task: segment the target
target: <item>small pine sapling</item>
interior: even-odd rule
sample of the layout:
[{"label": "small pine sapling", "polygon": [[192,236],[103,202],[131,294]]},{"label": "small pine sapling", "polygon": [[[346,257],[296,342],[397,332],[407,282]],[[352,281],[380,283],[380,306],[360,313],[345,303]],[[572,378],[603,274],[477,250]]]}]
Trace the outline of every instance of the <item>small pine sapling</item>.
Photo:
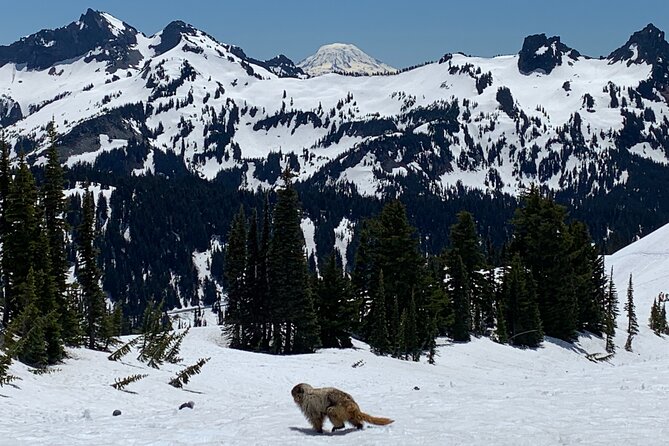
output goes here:
[{"label": "small pine sapling", "polygon": [[118,390],[124,391],[126,386],[134,382],[136,382],[148,376],[147,374],[136,374],[120,379],[116,379],[114,383],[110,385]]},{"label": "small pine sapling", "polygon": [[170,380],[169,384],[176,388],[182,388],[184,384],[187,384],[192,376],[200,373],[201,369],[211,358],[201,358],[194,364],[186,368],[180,372],[171,380]]}]

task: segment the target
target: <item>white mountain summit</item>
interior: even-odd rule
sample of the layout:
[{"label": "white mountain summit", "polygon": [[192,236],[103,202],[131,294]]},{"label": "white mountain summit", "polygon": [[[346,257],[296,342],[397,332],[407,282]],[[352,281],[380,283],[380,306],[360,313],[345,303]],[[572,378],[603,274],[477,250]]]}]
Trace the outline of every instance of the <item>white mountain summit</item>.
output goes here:
[{"label": "white mountain summit", "polygon": [[297,66],[307,73],[312,76],[317,76],[334,72],[365,75],[393,73],[398,70],[373,58],[352,44],[334,43],[327,45],[321,46],[315,54],[298,63]]}]

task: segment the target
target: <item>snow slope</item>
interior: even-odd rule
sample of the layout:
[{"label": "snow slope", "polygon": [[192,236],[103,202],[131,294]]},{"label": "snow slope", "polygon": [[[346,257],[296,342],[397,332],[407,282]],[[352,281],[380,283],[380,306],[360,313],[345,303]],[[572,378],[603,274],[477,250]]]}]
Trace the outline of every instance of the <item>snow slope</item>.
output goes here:
[{"label": "snow slope", "polygon": [[[292,445],[296,444],[369,445],[559,445],[662,444],[669,435],[666,415],[669,411],[669,340],[651,334],[647,328],[647,309],[658,292],[669,290],[669,225],[607,258],[607,266],[613,266],[622,304],[628,273],[633,272],[641,334],[634,340],[634,353],[623,351],[624,332],[618,329],[618,354],[609,362],[591,363],[584,355],[604,351],[603,340],[585,336],[573,346],[549,339],[537,350],[524,350],[496,344],[487,339],[476,339],[466,344],[453,344],[441,338],[437,365],[408,362],[373,355],[363,343],[350,350],[322,350],[312,355],[277,357],[228,349],[210,312],[208,327],[192,328],[181,349],[185,366],[204,356],[212,358],[182,391],[166,384],[183,365],[165,365],[159,370],[150,369],[130,355],[121,362],[109,362],[104,353],[78,349],[70,351],[71,357],[54,372],[36,377],[20,364],[13,364],[10,371],[23,379],[14,386],[0,387],[0,445],[48,445]],[[366,413],[393,418],[395,423],[386,427],[368,426],[360,432],[350,428],[333,434],[315,435],[290,398],[290,389],[299,382],[339,387],[351,393]],[[133,393],[118,391],[110,386],[117,378],[144,372],[150,376],[126,388]],[[180,403],[194,401],[194,409],[177,410]],[[123,412],[120,417],[111,416],[116,408]]]}]

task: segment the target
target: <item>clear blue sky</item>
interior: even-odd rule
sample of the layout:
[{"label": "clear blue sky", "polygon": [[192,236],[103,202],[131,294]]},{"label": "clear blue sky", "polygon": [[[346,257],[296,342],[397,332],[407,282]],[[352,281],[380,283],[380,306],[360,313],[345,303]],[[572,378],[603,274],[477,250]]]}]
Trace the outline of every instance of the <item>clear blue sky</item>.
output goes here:
[{"label": "clear blue sky", "polygon": [[517,53],[526,34],[540,33],[561,36],[564,43],[590,56],[606,55],[624,43],[631,34],[651,22],[664,31],[669,31],[669,0],[561,0],[550,2],[543,0],[469,0],[465,1],[433,0],[200,0],[106,0],[14,0],[3,6],[0,43],[5,45],[41,29],[59,27],[76,20],[88,7],[108,12],[148,35],[157,32],[172,20],[183,20],[207,32],[223,42],[241,46],[252,58],[267,59],[281,52],[296,62],[316,51],[320,45],[335,42],[353,43],[374,57],[396,67],[403,67],[437,59],[445,53],[462,51],[468,54],[486,56]]}]

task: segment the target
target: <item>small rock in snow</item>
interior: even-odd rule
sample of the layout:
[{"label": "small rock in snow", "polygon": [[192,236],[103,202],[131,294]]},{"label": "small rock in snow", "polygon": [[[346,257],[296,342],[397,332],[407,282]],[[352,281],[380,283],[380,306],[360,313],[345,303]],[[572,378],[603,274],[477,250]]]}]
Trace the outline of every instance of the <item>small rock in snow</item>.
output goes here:
[{"label": "small rock in snow", "polygon": [[193,401],[189,401],[184,403],[179,406],[179,410],[183,409],[184,408],[188,408],[193,409],[195,403]]},{"label": "small rock in snow", "polygon": [[115,409],[117,410],[114,410],[112,415],[114,416],[118,416],[122,414],[121,410]]}]

